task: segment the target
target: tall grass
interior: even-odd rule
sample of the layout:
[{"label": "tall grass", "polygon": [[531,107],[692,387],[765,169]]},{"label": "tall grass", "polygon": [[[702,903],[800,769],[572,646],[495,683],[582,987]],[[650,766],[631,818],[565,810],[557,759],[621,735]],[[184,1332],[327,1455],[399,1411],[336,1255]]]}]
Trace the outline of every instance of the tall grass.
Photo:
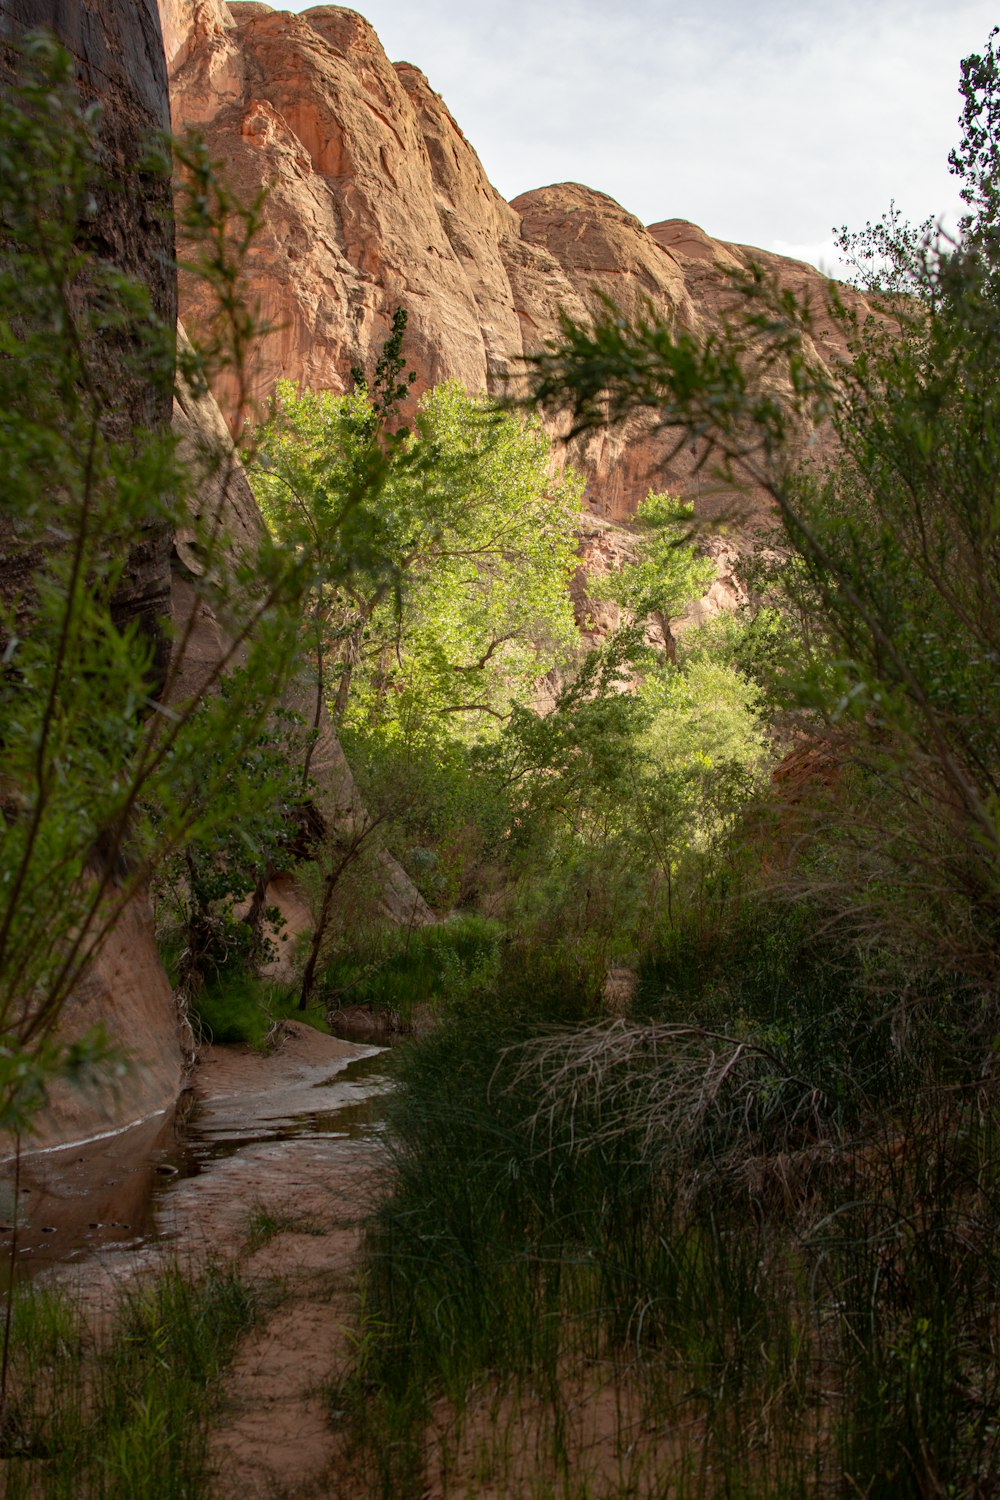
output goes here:
[{"label": "tall grass", "polygon": [[13,1322],[13,1396],[0,1442],[0,1491],[10,1500],[207,1500],[212,1491],[207,1459],[207,1431],[219,1376],[255,1315],[255,1297],[235,1271],[210,1268],[195,1282],[174,1268],[126,1293],[107,1334],[92,1334],[82,1313],[66,1295],[33,1283],[17,1291]]},{"label": "tall grass", "polygon": [[[494,1424],[481,1472],[505,1494],[742,1495],[988,1496],[1000,1483],[997,1429],[1000,1266],[1000,1102],[992,1085],[972,1072],[946,1016],[901,1019],[870,987],[870,961],[764,909],[738,913],[715,958],[679,947],[645,969],[641,1018],[601,1022],[581,997],[560,993],[542,954],[534,977],[523,954],[477,1006],[457,1011],[405,1053],[391,1113],[394,1183],[367,1236],[367,1314],[354,1384],[338,1392],[338,1405],[353,1405],[371,1493],[414,1497],[451,1463],[457,1493],[477,1492],[456,1458],[472,1423]],[[604,1441],[623,1463],[618,1489],[586,1470],[597,1443],[572,1425],[595,1384],[614,1394],[616,1418]],[[540,1458],[533,1478],[508,1469],[511,1413],[540,1425]],[[730,942],[742,950],[743,970],[731,963]]]},{"label": "tall grass", "polygon": [[479,916],[466,915],[424,928],[400,928],[382,923],[352,937],[352,942],[328,961],[318,987],[321,1000],[330,1011],[353,1006],[367,1006],[389,1025],[408,1028],[419,1008],[438,1010],[444,1005],[457,1005],[476,997],[492,983],[498,971],[503,929],[498,923]]},{"label": "tall grass", "polygon": [[313,1004],[303,1012],[299,1007],[299,997],[296,987],[266,980],[237,967],[215,972],[191,999],[190,1015],[198,1037],[207,1042],[222,1044],[244,1044],[260,1050],[265,1049],[281,1020],[293,1020],[324,1032],[330,1031],[322,1005]]}]

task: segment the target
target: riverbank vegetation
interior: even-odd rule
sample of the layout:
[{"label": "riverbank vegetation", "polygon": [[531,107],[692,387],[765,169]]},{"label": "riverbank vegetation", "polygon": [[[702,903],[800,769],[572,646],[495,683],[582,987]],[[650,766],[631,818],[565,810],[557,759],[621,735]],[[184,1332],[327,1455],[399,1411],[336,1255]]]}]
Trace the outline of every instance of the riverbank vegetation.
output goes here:
[{"label": "riverbank vegetation", "polygon": [[[370,1230],[364,1356],[335,1399],[354,1413],[358,1470],[373,1495],[490,1491],[524,1495],[989,1495],[997,1487],[998,1097],[996,1077],[1000,766],[1000,529],[994,144],[997,37],[963,65],[964,141],[952,159],[970,207],[961,244],[891,222],[852,244],[861,264],[873,265],[867,313],[831,299],[851,342],[852,362],[833,371],[809,359],[813,311],[754,273],[741,282],[744,317],[697,338],[648,314],[573,326],[534,363],[534,399],[584,432],[645,409],[733,482],[765,488],[777,517],[763,557],[747,567],[748,610],[645,677],[619,640],[570,675],[549,717],[512,720],[485,758],[518,788],[503,834],[517,845],[508,935],[474,1002],[445,1002],[441,1024],[399,1058],[400,1089],[391,1107],[394,1177]],[[743,685],[734,755],[697,686],[723,667]],[[839,456],[822,465],[793,458],[796,432],[822,421],[835,431]],[[615,692],[616,649],[640,683]],[[782,754],[776,772],[756,758],[763,745]]]},{"label": "riverbank vegetation", "polygon": [[[269,875],[294,869],[316,921],[297,957],[297,986],[271,993],[271,1019],[312,1001],[327,1015],[362,1005],[418,1035],[397,1053],[386,1192],[368,1227],[357,1357],[330,1397],[345,1438],[344,1494],[498,1493],[522,1496],[985,1496],[1000,1486],[998,1046],[1000,947],[1000,499],[994,38],[963,66],[963,142],[953,158],[970,209],[960,244],[891,221],[849,244],[870,276],[865,307],[808,308],[755,272],[734,283],[744,314],[698,336],[644,313],[574,325],[532,364],[532,405],[583,433],[646,411],[732,486],[751,483],[773,501],[774,531],[744,563],[742,609],[702,627],[673,628],[710,576],[688,508],[654,492],[641,509],[626,566],[603,583],[622,620],[585,648],[569,605],[580,481],[555,463],[535,413],[495,411],[449,384],[426,392],[406,427],[402,313],[372,374],[341,395],[279,389],[271,421],[255,434],[251,478],[270,529],[221,595],[249,655],[226,689],[165,712],[149,643],[111,610],[127,562],[106,541],[147,522],[150,493],[174,495],[175,449],[112,443],[80,349],[107,328],[70,322],[69,374],[50,368],[49,325],[21,307],[9,337],[36,380],[4,392],[26,549],[56,525],[48,473],[58,466],[64,545],[36,560],[25,639],[13,604],[3,619],[10,764],[0,954],[12,1048],[1,1056],[0,1105],[18,1125],[58,1059],[43,1048],[85,954],[113,917],[111,872],[157,876],[179,983],[211,1028],[249,1037],[262,1026]],[[358,778],[349,820],[310,824],[310,749],[332,721]],[[46,190],[77,213],[64,221],[56,303],[73,281],[89,156]],[[386,920],[386,860],[398,861],[434,919]],[[834,369],[810,358],[816,313],[840,319],[852,358]],[[274,698],[296,665],[309,709],[286,740]],[[819,425],[834,433],[837,457],[810,463],[798,438]],[[47,161],[45,135],[29,112],[13,128]],[[55,882],[73,893],[44,945]],[[0,289],[18,296],[19,250]],[[172,1339],[187,1312],[155,1315]],[[123,1347],[158,1346],[148,1326]],[[168,498],[158,522],[182,519]]]},{"label": "riverbank vegetation", "polygon": [[207,1444],[211,1418],[217,1408],[220,1379],[240,1340],[254,1324],[260,1297],[233,1268],[209,1267],[195,1277],[174,1266],[123,1293],[107,1328],[96,1332],[92,1320],[68,1292],[29,1284],[15,1291],[9,1352],[11,1389],[16,1393],[5,1408],[0,1480],[6,1500],[79,1500],[176,1500],[179,1496],[207,1498],[213,1492]]}]

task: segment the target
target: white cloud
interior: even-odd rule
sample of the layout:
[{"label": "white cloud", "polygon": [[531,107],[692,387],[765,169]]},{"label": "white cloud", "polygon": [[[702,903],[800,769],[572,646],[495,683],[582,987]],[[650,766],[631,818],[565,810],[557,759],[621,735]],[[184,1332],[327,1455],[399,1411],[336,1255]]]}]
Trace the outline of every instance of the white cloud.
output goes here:
[{"label": "white cloud", "polygon": [[623,0],[611,8],[602,0],[513,0],[471,8],[462,0],[358,0],[392,58],[405,57],[424,70],[483,159],[486,170],[505,197],[558,180],[578,180],[609,193],[644,220],[687,217],[720,238],[776,247],[780,242],[822,255],[832,247],[831,226],[879,217],[893,196],[910,218],[957,209],[957,194],[945,161],[957,135],[959,59],[984,44],[996,15],[992,0],[847,0],[756,0]]},{"label": "white cloud", "polygon": [[847,265],[840,255],[833,239],[807,243],[797,243],[774,239],[765,248],[785,257],[809,262],[827,275],[842,280],[848,273]]}]

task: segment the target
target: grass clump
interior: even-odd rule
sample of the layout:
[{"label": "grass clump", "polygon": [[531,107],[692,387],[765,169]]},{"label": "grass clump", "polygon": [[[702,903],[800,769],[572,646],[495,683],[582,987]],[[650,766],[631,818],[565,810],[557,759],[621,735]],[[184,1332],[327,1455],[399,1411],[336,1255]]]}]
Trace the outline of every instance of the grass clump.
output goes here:
[{"label": "grass clump", "polygon": [[621,1494],[792,1496],[824,1491],[886,1497],[987,1494],[1000,1480],[995,1414],[1000,1388],[998,1297],[1000,1290],[1000,1095],[969,1067],[938,1005],[921,1013],[873,990],[873,956],[832,940],[803,913],[760,901],[735,908],[712,953],[691,929],[644,961],[634,1015],[609,1019],[549,972],[553,955],[507,947],[499,974],[477,1007],[455,1008],[398,1059],[399,1089],[388,1107],[394,1166],[391,1191],[371,1222],[367,1242],[367,1309],[354,1383],[338,1390],[337,1405],[352,1412],[372,1494],[415,1496],[460,1453],[469,1423],[486,1420],[483,1474],[525,1496],[536,1491],[504,1469],[512,1412],[536,1424],[542,1475],[557,1493],[619,1493],[585,1468],[597,1449],[572,1431],[588,1382],[598,1382],[615,1414],[605,1442],[633,1466]]},{"label": "grass clump", "polygon": [[259,1202],[249,1210],[246,1220],[245,1231],[247,1249],[251,1254],[262,1248],[281,1235],[287,1233],[321,1235],[324,1231],[314,1218],[274,1211]]},{"label": "grass clump", "polygon": [[402,928],[379,925],[328,962],[320,984],[320,997],[330,1011],[349,1006],[366,1006],[390,1024],[408,1028],[417,1009],[426,1007],[436,1011],[474,1001],[493,982],[498,972],[504,929],[499,923],[477,915],[462,915],[433,926]]},{"label": "grass clump", "polygon": [[175,1267],[125,1294],[108,1334],[95,1337],[79,1310],[63,1294],[30,1284],[17,1292],[13,1318],[12,1382],[0,1456],[3,1494],[10,1500],[193,1500],[212,1495],[207,1453],[207,1433],[219,1377],[256,1315],[255,1296],[235,1271],[211,1267],[192,1282]]},{"label": "grass clump", "polygon": [[191,1000],[191,1017],[203,1040],[220,1044],[243,1044],[259,1049],[266,1048],[278,1024],[284,1020],[292,1020],[329,1034],[330,1028],[322,1006],[314,1003],[304,1011],[300,1009],[296,987],[269,982],[239,969],[223,970],[213,973]]}]

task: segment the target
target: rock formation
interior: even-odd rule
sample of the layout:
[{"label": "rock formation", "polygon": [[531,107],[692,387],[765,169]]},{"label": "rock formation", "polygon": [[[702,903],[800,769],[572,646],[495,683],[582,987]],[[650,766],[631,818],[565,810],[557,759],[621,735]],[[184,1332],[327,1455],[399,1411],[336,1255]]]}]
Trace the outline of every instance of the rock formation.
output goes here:
[{"label": "rock formation", "polygon": [[[280,375],[313,387],[344,389],[352,364],[370,368],[398,305],[409,311],[406,356],[419,375],[414,393],[444,378],[457,378],[470,390],[497,393],[523,357],[557,330],[559,309],[584,318],[604,293],[629,312],[647,302],[693,328],[712,323],[728,299],[726,272],[756,260],[777,271],[783,282],[821,302],[825,278],[806,264],[712,240],[695,226],[671,219],[648,228],[603,193],[572,183],[536,189],[507,204],[491,185],[471,145],[424,75],[409,63],[390,64],[371,25],[351,9],[321,4],[296,16],[250,0],[161,0],[173,38],[172,103],[175,125],[199,127],[236,190],[248,201],[266,188],[262,230],[247,267],[248,290],[272,328],[261,340],[255,394],[265,398]],[[665,445],[638,419],[622,431],[595,436],[574,458],[587,472],[587,502],[598,515],[625,519],[651,485],[699,494],[689,453],[664,464]],[[199,288],[182,278],[183,315],[195,326],[209,313]],[[818,344],[822,358],[836,358],[844,351],[837,329],[826,323]],[[699,501],[704,512],[732,505],[732,495],[710,497],[704,488]],[[218,392],[224,408],[232,393],[222,385]]]},{"label": "rock formation", "polygon": [[[191,1029],[181,1027],[170,983],[159,956],[149,902],[142,892],[133,899],[117,921],[98,958],[71,995],[63,1013],[59,1035],[68,1042],[100,1026],[120,1055],[113,1072],[103,1066],[91,1081],[50,1085],[48,1104],[35,1123],[31,1146],[36,1148],[82,1140],[132,1124],[172,1107],[181,1089]],[[0,1158],[6,1155],[0,1134]]]},{"label": "rock formation", "polygon": [[[169,126],[166,70],[156,0],[101,0],[101,4],[71,4],[64,0],[0,0],[0,39],[12,40],[35,28],[49,27],[71,53],[82,98],[102,106],[102,146],[114,188],[100,192],[86,250],[100,255],[148,288],[156,314],[169,328],[176,317],[177,300],[169,185],[136,170],[150,137]],[[66,1040],[99,1024],[133,1061],[117,1083],[82,1092],[59,1087],[51,1110],[39,1123],[41,1140],[73,1139],[115,1127],[172,1105],[181,1084],[183,1060],[177,1019],[170,987],[159,959],[147,903],[140,895],[130,903],[89,974],[71,997],[64,1015]],[[161,625],[170,608],[170,537],[159,527],[135,539],[115,605],[120,619],[140,618],[149,635],[165,644]],[[123,362],[106,422],[111,432],[166,426],[172,416],[169,391],[135,376]],[[107,359],[116,360],[115,350],[108,346]]]},{"label": "rock formation", "polygon": [[[98,103],[102,111],[102,148],[113,188],[99,192],[87,248],[147,288],[157,317],[169,328],[176,318],[177,294],[169,184],[135,170],[151,138],[169,127],[167,78],[156,0],[107,0],[99,6],[67,4],[65,0],[0,0],[0,39],[15,39],[30,30],[50,29],[73,56],[78,84],[84,101]],[[139,616],[148,634],[160,642],[162,666],[167,652],[160,625],[169,608],[169,536],[157,527],[134,540],[126,576],[116,598],[116,614],[123,622]],[[133,374],[123,362],[118,372],[116,407],[108,413],[107,427],[115,433],[138,427],[154,429],[170,422],[170,392]]]},{"label": "rock formation", "polygon": [[[83,252],[98,255],[147,288],[157,317],[169,329],[176,321],[177,293],[169,183],[138,169],[149,139],[170,127],[164,44],[175,64],[182,65],[195,40],[223,34],[230,23],[219,5],[163,0],[163,35],[155,0],[102,0],[102,4],[67,5],[64,0],[0,0],[0,42],[47,25],[71,53],[82,97],[101,104],[101,142],[109,187],[102,189]],[[100,1025],[130,1062],[112,1088],[106,1078],[86,1092],[60,1086],[53,1090],[51,1106],[37,1123],[39,1141],[46,1144],[114,1129],[172,1105],[182,1081],[182,1036],[169,983],[158,955],[148,903],[141,891],[131,900],[62,1014],[61,1033],[66,1041]],[[175,424],[193,477],[190,504],[203,518],[219,515],[233,550],[255,544],[263,523],[215,400],[182,390],[174,406],[164,382],[144,379],[110,342],[102,353],[110,368],[101,370],[113,398],[101,417],[112,436]],[[172,616],[175,637],[188,645],[170,680],[174,701],[198,693],[230,649],[225,622],[216,618],[204,599],[193,532],[151,528],[135,539],[114,605],[122,621],[140,617],[147,632],[166,646],[165,621]],[[365,814],[331,724],[324,721],[310,758],[319,814],[328,827],[363,823]],[[389,915],[410,922],[429,920],[428,910],[396,862],[382,856],[383,905]],[[15,589],[18,581],[6,578],[0,548],[0,589]],[[292,689],[291,706],[304,709]]]},{"label": "rock formation", "polygon": [[[98,205],[92,245],[121,269],[148,284],[158,316],[171,323],[177,306],[166,190],[133,169],[146,136],[167,124],[165,47],[175,128],[199,127],[238,193],[251,202],[266,188],[261,232],[245,268],[249,292],[270,328],[261,338],[254,393],[265,398],[280,375],[316,387],[343,389],[353,365],[371,366],[399,305],[410,314],[406,355],[418,374],[413,396],[443,378],[456,378],[472,391],[498,392],[518,373],[520,360],[557,330],[560,310],[583,319],[605,293],[629,312],[646,303],[694,328],[712,323],[727,300],[727,270],[761,261],[797,290],[822,300],[823,278],[809,266],[712,240],[694,226],[670,219],[647,228],[608,196],[575,183],[543,187],[507,203],[496,192],[447,107],[416,66],[389,62],[370,24],[352,10],[324,5],[294,16],[252,0],[123,0],[0,0],[0,40],[48,24],[72,50],[83,94],[104,106],[103,140],[119,186]],[[163,1107],[175,1095],[182,1060],[169,990],[157,958],[147,909],[135,901],[71,1006],[71,1028],[103,1021],[112,1034],[131,1040],[138,1062],[116,1095],[62,1104],[48,1135],[84,1134]],[[646,422],[634,421],[621,431],[594,437],[573,457],[585,468],[594,520],[586,544],[596,554],[615,546],[606,522],[625,519],[651,484],[685,491],[709,509],[711,497],[698,495],[689,454],[664,467],[664,446]],[[186,537],[152,532],[135,540],[121,598],[122,616],[141,616],[152,633],[169,608],[172,557],[174,610],[192,606]],[[170,418],[162,391],[124,377],[112,421],[155,428]],[[234,535],[260,525],[244,477],[236,471],[224,500]],[[332,734],[321,747],[332,797],[355,802],[354,787]],[[223,431],[211,403],[182,403],[178,419],[193,432]],[[182,311],[195,326],[212,316],[199,284],[182,280]],[[414,902],[414,891],[400,870],[386,866],[387,900],[399,906]],[[816,351],[830,361],[844,353],[838,329],[820,321]],[[199,642],[207,660],[220,649],[222,625],[205,616]],[[224,408],[233,395],[222,379],[216,393]]]}]

